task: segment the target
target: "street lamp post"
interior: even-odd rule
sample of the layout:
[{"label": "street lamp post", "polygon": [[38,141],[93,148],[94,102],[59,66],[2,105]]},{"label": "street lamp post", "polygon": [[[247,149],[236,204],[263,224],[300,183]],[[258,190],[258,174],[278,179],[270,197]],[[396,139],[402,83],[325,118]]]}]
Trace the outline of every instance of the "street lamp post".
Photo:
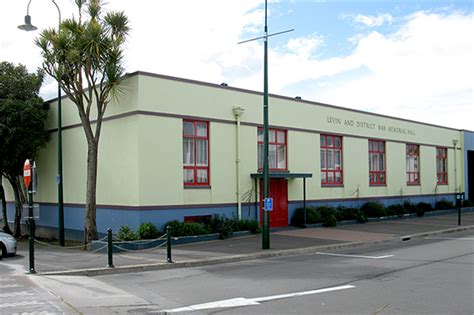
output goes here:
[{"label": "street lamp post", "polygon": [[[63,184],[62,151],[62,117],[61,94],[61,85],[60,80],[57,80],[58,86],[58,95],[57,100],[58,104],[57,111],[57,130],[58,134],[57,139],[58,142],[57,147],[57,152],[58,160],[56,181],[58,185],[58,228],[59,232],[58,237],[60,246],[65,246],[64,218]],[[31,17],[29,14],[29,7],[32,1],[30,0],[27,7],[27,14],[25,17],[25,24],[18,26],[19,29],[26,31],[33,31],[38,29],[31,24]],[[55,0],[51,0],[57,9],[59,18],[58,27],[58,33],[60,28],[61,22],[61,13],[60,9]]]},{"label": "street lamp post", "polygon": [[[264,80],[263,103],[263,114],[264,136],[264,146],[263,169],[263,197],[265,201],[269,197],[269,142],[268,144],[269,136],[269,119],[268,114],[269,110],[268,81],[268,37],[277,35],[293,31],[294,29],[284,31],[271,34],[268,34],[267,14],[267,0],[265,0],[265,16],[264,35],[259,37],[239,42],[238,44],[244,43],[264,38]],[[263,216],[262,220],[263,225],[262,234],[262,249],[270,249],[270,218],[269,211],[265,211],[268,209],[263,209]]]}]

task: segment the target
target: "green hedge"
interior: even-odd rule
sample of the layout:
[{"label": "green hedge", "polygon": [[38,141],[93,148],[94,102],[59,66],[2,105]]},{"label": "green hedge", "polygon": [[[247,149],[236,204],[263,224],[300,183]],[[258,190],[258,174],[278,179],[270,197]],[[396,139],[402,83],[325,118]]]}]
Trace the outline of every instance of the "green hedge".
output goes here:
[{"label": "green hedge", "polygon": [[[360,209],[358,208],[339,206],[336,208],[329,206],[307,206],[306,211],[306,224],[311,224],[322,223],[323,226],[335,226],[337,221],[356,220],[361,223],[367,222],[369,218],[373,218],[389,216],[403,216],[406,214],[416,214],[422,217],[426,212],[435,211],[431,204],[422,202],[414,204],[406,200],[403,204],[394,204],[386,207],[379,202],[368,202],[362,205]],[[304,226],[304,208],[297,208],[295,211],[291,220],[291,224],[295,226]],[[453,203],[444,199],[436,203],[436,210],[453,209]],[[473,202],[466,200],[462,206],[474,206]]]}]

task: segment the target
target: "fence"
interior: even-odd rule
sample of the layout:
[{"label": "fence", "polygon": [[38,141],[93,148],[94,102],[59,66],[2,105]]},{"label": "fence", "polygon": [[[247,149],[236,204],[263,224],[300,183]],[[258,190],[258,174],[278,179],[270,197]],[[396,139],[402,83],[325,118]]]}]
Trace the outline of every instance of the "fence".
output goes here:
[{"label": "fence", "polygon": [[[166,234],[157,239],[134,241],[124,241],[114,240],[112,230],[108,229],[107,235],[89,245],[59,246],[36,239],[34,241],[36,249],[34,256],[34,261],[30,269],[36,272],[64,271],[81,269],[108,268],[115,268],[115,266],[124,266],[134,264],[146,264],[169,263],[173,262],[171,254],[172,236],[172,232],[169,226]],[[29,257],[23,257],[26,261]]]}]

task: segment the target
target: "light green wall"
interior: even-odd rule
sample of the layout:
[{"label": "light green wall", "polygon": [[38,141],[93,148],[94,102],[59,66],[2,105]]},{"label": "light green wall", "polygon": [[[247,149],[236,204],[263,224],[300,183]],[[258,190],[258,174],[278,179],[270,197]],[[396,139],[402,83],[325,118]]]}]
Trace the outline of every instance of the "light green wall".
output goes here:
[{"label": "light green wall", "polygon": [[[249,174],[257,172],[257,127],[262,121],[262,96],[255,93],[243,92],[220,86],[212,86],[143,75],[134,75],[124,81],[125,92],[118,103],[112,101],[107,111],[107,117],[136,112],[131,116],[126,116],[104,122],[100,144],[97,200],[98,204],[141,206],[201,204],[224,204],[236,202],[236,126],[232,108],[238,106],[245,109],[241,121],[241,191],[254,201],[254,183]],[[454,152],[452,148],[453,139],[460,140],[460,131],[432,126],[278,97],[270,97],[270,126],[288,129],[288,167],[290,172],[313,173],[313,178],[307,179],[307,200],[426,194],[434,194],[436,186],[435,146],[448,147],[449,185],[437,186],[436,193],[454,192]],[[206,189],[184,189],[183,184],[182,159],[182,117],[210,120],[210,177],[211,187]],[[63,130],[65,203],[84,203],[86,179],[86,143],[82,126]],[[319,133],[338,134],[343,135],[343,157],[344,187],[322,188],[320,182]],[[53,132],[48,148],[42,151],[38,160],[41,182],[37,200],[44,202],[56,202],[57,196],[55,180],[56,168],[56,133]],[[368,138],[382,139],[386,141],[387,159],[387,185],[380,187],[368,187]],[[405,171],[405,143],[421,143],[421,186],[407,186]],[[65,127],[79,123],[77,108],[68,101],[63,99],[63,121]],[[289,180],[289,200],[301,200],[303,195],[302,188],[302,179]],[[461,153],[457,152],[458,186],[462,185]],[[52,102],[50,128],[55,128],[56,110]],[[137,115],[137,109],[144,112]]]}]

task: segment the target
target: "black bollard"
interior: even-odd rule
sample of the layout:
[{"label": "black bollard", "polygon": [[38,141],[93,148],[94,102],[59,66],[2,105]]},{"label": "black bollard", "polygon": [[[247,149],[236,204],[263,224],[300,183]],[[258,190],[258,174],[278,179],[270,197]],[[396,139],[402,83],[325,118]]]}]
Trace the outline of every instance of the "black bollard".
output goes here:
[{"label": "black bollard", "polygon": [[172,230],[171,226],[168,225],[166,229],[167,233],[167,263],[173,263],[171,254],[171,250],[172,234]]},{"label": "black bollard", "polygon": [[107,231],[108,235],[107,241],[108,253],[108,263],[107,268],[114,268],[113,261],[113,252],[112,233],[112,229],[110,228],[109,227]]}]

